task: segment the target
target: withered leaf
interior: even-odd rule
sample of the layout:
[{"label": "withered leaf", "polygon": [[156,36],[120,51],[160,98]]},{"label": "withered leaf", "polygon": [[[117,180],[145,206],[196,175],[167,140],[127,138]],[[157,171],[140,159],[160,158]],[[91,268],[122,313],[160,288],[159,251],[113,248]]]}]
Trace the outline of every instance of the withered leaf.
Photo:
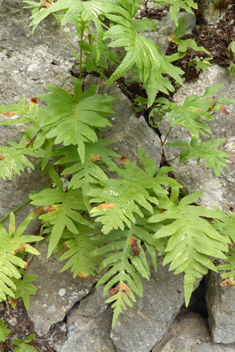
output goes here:
[{"label": "withered leaf", "polygon": [[66,242],[64,242],[63,245],[64,249],[67,250],[70,248],[68,247]]},{"label": "withered leaf", "polygon": [[37,104],[37,98],[35,97],[34,96],[31,100],[30,105]]},{"label": "withered leaf", "polygon": [[214,107],[216,104],[217,103],[213,103],[213,104],[208,110],[208,112],[211,112]]},{"label": "withered leaf", "polygon": [[126,292],[127,294],[130,290],[130,289],[123,281],[121,285],[120,283],[120,281],[114,288],[109,291],[109,294],[112,296],[116,294],[117,292],[121,291],[122,295],[123,294]]},{"label": "withered leaf", "polygon": [[94,44],[91,40],[91,34],[88,34],[89,43],[94,46]]},{"label": "withered leaf", "polygon": [[129,161],[127,157],[129,155],[125,152],[120,160],[122,164],[123,163],[124,164]]},{"label": "withered leaf", "polygon": [[27,270],[28,268],[28,264],[29,263],[25,262],[23,269]]},{"label": "withered leaf", "polygon": [[45,210],[43,206],[41,206],[37,208],[33,211],[37,214],[40,214],[44,212]]},{"label": "withered leaf", "polygon": [[219,107],[219,111],[222,113],[227,114],[225,115],[230,114],[225,108],[224,105],[220,104]]},{"label": "withered leaf", "polygon": [[100,155],[91,153],[90,158],[89,156],[89,160],[94,161],[101,161],[102,160],[102,156]]},{"label": "withered leaf", "polygon": [[56,207],[52,205],[50,205],[49,207],[48,205],[46,212],[49,213],[55,211],[56,211]]},{"label": "withered leaf", "polygon": [[78,276],[85,280],[89,280],[91,276],[90,275],[86,273],[80,272]]},{"label": "withered leaf", "polygon": [[0,156],[0,160],[5,160],[5,157],[3,155],[5,154],[1,153]]},{"label": "withered leaf", "polygon": [[227,279],[225,279],[221,284],[221,286],[226,287],[224,286],[228,286],[227,285],[231,288],[235,286],[231,279],[229,278]]},{"label": "withered leaf", "polygon": [[140,254],[140,250],[138,245],[137,240],[136,238],[132,236],[130,241],[131,249],[133,252],[133,254],[138,256]]},{"label": "withered leaf", "polygon": [[0,111],[0,113],[6,116],[11,117],[15,116],[15,113],[11,112],[5,112],[5,113]]}]

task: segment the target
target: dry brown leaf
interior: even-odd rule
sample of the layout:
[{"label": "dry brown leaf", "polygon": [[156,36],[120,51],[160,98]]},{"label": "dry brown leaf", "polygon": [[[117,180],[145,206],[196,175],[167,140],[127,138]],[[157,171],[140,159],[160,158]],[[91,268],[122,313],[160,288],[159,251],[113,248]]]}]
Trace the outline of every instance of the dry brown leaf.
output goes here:
[{"label": "dry brown leaf", "polygon": [[0,160],[5,160],[5,157],[3,155],[5,154],[1,153],[0,156]]},{"label": "dry brown leaf", "polygon": [[221,283],[222,284],[220,285],[224,287],[228,285],[230,288],[234,287],[234,284],[230,278],[226,279]]},{"label": "dry brown leaf", "polygon": [[89,280],[91,276],[90,275],[86,273],[80,272],[78,276],[85,280]]},{"label": "dry brown leaf", "polygon": [[100,155],[94,154],[92,153],[89,158],[89,160],[94,161],[101,161],[102,160],[102,156]]},{"label": "dry brown leaf", "polygon": [[131,249],[133,252],[133,254],[138,256],[140,254],[140,250],[138,245],[137,240],[136,238],[132,236],[130,240]]},{"label": "dry brown leaf", "polygon": [[123,163],[124,164],[128,162],[129,161],[127,157],[129,155],[125,152],[120,160],[122,164]]}]

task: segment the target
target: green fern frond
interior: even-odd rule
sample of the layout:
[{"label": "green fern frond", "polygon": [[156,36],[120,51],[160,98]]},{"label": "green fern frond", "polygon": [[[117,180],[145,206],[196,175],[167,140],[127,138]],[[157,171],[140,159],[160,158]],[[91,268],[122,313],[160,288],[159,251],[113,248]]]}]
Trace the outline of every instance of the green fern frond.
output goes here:
[{"label": "green fern frond", "polygon": [[6,341],[9,334],[10,334],[11,330],[9,329],[7,329],[7,325],[3,323],[3,322],[0,318],[0,341],[1,343]]},{"label": "green fern frond", "polygon": [[79,232],[76,226],[76,222],[86,225],[90,223],[82,217],[79,212],[86,210],[85,206],[82,199],[82,194],[81,190],[69,190],[65,193],[61,187],[58,189],[51,189],[43,190],[38,193],[31,196],[32,201],[31,204],[44,207],[46,214],[40,216],[40,219],[53,225],[52,231],[50,236],[50,240],[48,248],[48,258],[52,252],[55,248],[59,241],[62,235],[65,228],[67,227],[69,231],[73,233],[78,234]]},{"label": "green fern frond", "polygon": [[229,216],[225,213],[221,211],[218,207],[214,206],[219,217],[219,218],[214,220],[212,223],[212,224],[218,232],[227,237],[227,242],[229,242],[233,244],[235,244],[235,215],[233,212],[229,212],[230,216]]},{"label": "green fern frond", "polygon": [[90,276],[90,275],[95,276],[96,267],[93,261],[100,263],[99,257],[91,256],[91,253],[97,248],[91,240],[91,235],[99,233],[100,231],[90,227],[83,225],[79,224],[77,227],[80,234],[76,235],[68,231],[69,230],[64,231],[63,238],[65,241],[65,245],[67,249],[65,253],[59,258],[59,262],[70,258],[61,270],[62,272],[70,268],[74,278],[78,275],[81,277],[86,278]]},{"label": "green fern frond", "polygon": [[158,248],[159,240],[154,239],[153,236],[145,227],[146,220],[136,216],[136,225],[133,223],[130,229],[118,230],[112,232],[107,235],[99,235],[92,238],[91,240],[97,243],[105,245],[94,251],[92,255],[105,257],[100,266],[99,270],[102,270],[108,267],[111,267],[98,282],[97,286],[105,284],[104,293],[105,294],[109,291],[111,297],[105,302],[109,303],[113,303],[112,308],[114,308],[113,321],[113,326],[114,326],[119,315],[127,305],[132,307],[132,301],[136,301],[134,293],[141,297],[143,293],[143,288],[141,278],[141,276],[149,280],[150,273],[149,266],[141,242],[145,245],[150,254],[155,270],[157,270],[157,261],[156,248]]},{"label": "green fern frond", "polygon": [[[152,160],[151,169],[148,169],[147,174],[135,164],[127,160],[125,163],[125,169],[120,168],[111,160],[106,162],[110,170],[115,171],[123,178],[121,179],[111,179],[100,181],[99,183],[101,187],[96,187],[88,192],[88,196],[94,197],[89,201],[93,203],[102,203],[91,210],[92,216],[98,216],[97,221],[101,221],[103,225],[102,231],[106,234],[110,232],[113,229],[119,228],[124,229],[125,224],[129,227],[131,227],[131,222],[134,222],[134,213],[138,214],[141,218],[144,216],[140,207],[147,209],[151,214],[153,210],[152,204],[158,204],[157,196],[168,193],[161,186],[161,184],[179,187],[182,187],[176,181],[168,177],[163,176],[165,172],[169,172],[172,168],[163,168],[154,176],[156,172],[156,166]],[[144,152],[143,148],[139,148],[139,155],[141,159],[149,168],[148,159],[145,162]],[[149,194],[153,191],[153,196]]]},{"label": "green fern frond", "polygon": [[[169,239],[166,250],[166,255],[164,259],[163,266],[171,262],[170,270],[175,270],[175,274],[185,273],[184,279],[185,299],[186,307],[188,304],[193,290],[193,286],[196,278],[200,278],[202,274],[206,274],[209,269],[217,271],[216,267],[212,262],[209,257],[213,257],[226,259],[226,256],[222,253],[227,251],[227,240],[217,232],[211,224],[203,218],[219,218],[218,214],[208,209],[198,206],[189,205],[195,202],[203,193],[203,191],[199,191],[185,197],[176,205],[173,200],[169,199],[161,204],[164,208],[164,212],[152,216],[148,221],[152,223],[158,223],[166,219],[170,219],[174,220],[171,224],[164,226],[154,234],[154,238],[162,238],[166,237]],[[179,191],[174,190],[176,197]]]},{"label": "green fern frond", "polygon": [[110,156],[114,157],[118,157],[119,155],[106,147],[108,145],[115,142],[114,141],[104,140],[99,140],[95,143],[86,143],[86,152],[84,164],[81,163],[77,150],[75,146],[71,146],[64,148],[59,148],[51,155],[56,156],[66,155],[62,159],[58,160],[55,164],[65,165],[65,169],[62,173],[62,175],[66,174],[75,173],[70,181],[69,188],[76,189],[82,187],[83,199],[88,211],[90,211],[91,207],[89,202],[89,198],[87,194],[91,188],[91,184],[107,179],[106,175],[99,165],[95,161],[100,161],[105,162],[110,159]]},{"label": "green fern frond", "polygon": [[190,144],[186,143],[188,142],[177,141],[173,143],[167,143],[167,145],[172,147],[174,146],[179,147],[183,147],[180,153],[180,160],[182,163],[189,159],[196,157],[199,164],[201,158],[206,159],[205,166],[213,168],[216,176],[220,176],[223,167],[227,167],[225,158],[227,158],[230,156],[228,154],[215,148],[219,147],[226,139],[210,140],[199,144],[196,138],[192,138]]},{"label": "green fern frond", "polygon": [[40,94],[39,97],[49,103],[45,109],[39,111],[38,116],[41,128],[50,127],[50,130],[47,134],[47,138],[51,138],[55,137],[55,144],[63,143],[66,147],[71,144],[76,145],[82,164],[85,160],[85,142],[96,142],[98,139],[94,128],[100,128],[108,125],[111,126],[111,125],[107,118],[107,115],[113,114],[113,106],[111,101],[116,99],[115,98],[94,93],[97,91],[95,85],[82,94],[82,81],[72,78],[74,85],[74,93],[73,97],[69,92],[55,86],[46,86],[47,89],[53,93],[51,94]]},{"label": "green fern frond", "polygon": [[[31,275],[27,275],[22,278],[23,279],[18,280],[14,278],[12,278],[12,280],[14,283],[17,289],[13,290],[14,294],[14,296],[10,296],[15,299],[22,298],[26,309],[27,310],[29,309],[30,303],[29,295],[33,295],[36,294],[37,289],[38,288],[29,282],[36,280],[37,276],[32,274]],[[21,275],[25,275],[27,271],[20,269],[19,272]]]},{"label": "green fern frond", "polygon": [[27,263],[22,259],[15,255],[20,251],[24,251],[38,255],[39,253],[37,250],[28,244],[29,243],[43,240],[43,238],[39,236],[28,235],[20,236],[25,230],[30,222],[33,218],[37,217],[37,210],[28,216],[17,230],[15,228],[15,218],[12,212],[10,216],[9,227],[9,234],[5,229],[0,223],[0,300],[6,300],[6,295],[11,295],[9,296],[14,297],[14,292],[17,288],[15,284],[13,279],[20,279],[21,275],[17,269],[17,267],[23,268],[27,268]]},{"label": "green fern frond", "polygon": [[195,0],[155,0],[156,4],[167,5],[171,5],[170,10],[170,14],[173,21],[175,22],[176,26],[178,26],[178,15],[181,8],[186,10],[184,11],[194,14],[192,8],[197,10],[198,6],[194,1]]},{"label": "green fern frond", "polygon": [[[208,98],[214,95],[222,86],[222,84],[215,84],[207,89],[204,95],[200,97],[195,95],[191,95],[186,98],[182,107],[174,103],[171,103],[168,99],[162,98],[157,99],[156,102],[164,105],[168,107],[173,110],[167,115],[167,120],[173,120],[171,126],[179,125],[183,126],[188,129],[192,137],[196,138],[199,143],[200,139],[199,135],[208,136],[208,133],[211,133],[211,129],[204,122],[196,120],[199,117],[206,121],[214,120],[214,117],[209,113],[213,111],[221,109],[221,105],[215,103],[219,102],[220,104],[220,99],[208,100]],[[221,104],[228,104],[232,102],[232,100],[221,100],[224,102]]]}]

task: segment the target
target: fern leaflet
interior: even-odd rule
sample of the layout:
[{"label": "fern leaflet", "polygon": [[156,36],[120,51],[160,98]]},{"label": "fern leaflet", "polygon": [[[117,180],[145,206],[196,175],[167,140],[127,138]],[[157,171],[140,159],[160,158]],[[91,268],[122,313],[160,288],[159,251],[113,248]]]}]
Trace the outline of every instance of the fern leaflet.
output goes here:
[{"label": "fern leaflet", "polygon": [[16,290],[16,286],[14,282],[14,278],[19,280],[21,276],[16,266],[22,268],[27,268],[27,263],[22,259],[16,255],[20,251],[24,251],[38,255],[39,253],[37,250],[28,244],[29,243],[43,240],[43,238],[39,236],[27,235],[21,236],[31,221],[38,216],[37,209],[27,217],[22,223],[16,231],[15,226],[15,218],[12,212],[10,216],[9,227],[9,232],[6,231],[4,227],[0,224],[0,300],[6,300],[6,294],[14,298],[14,291]]},{"label": "fern leaflet", "polygon": [[185,197],[176,204],[174,199],[178,198],[178,190],[174,190],[172,194],[173,199],[166,198],[161,205],[165,211],[152,216],[148,221],[157,223],[167,219],[174,219],[172,223],[163,227],[155,233],[154,238],[169,238],[166,250],[166,255],[164,259],[163,266],[171,262],[169,270],[175,270],[175,274],[185,273],[184,279],[185,301],[187,307],[193,290],[195,278],[199,278],[208,271],[208,268],[217,272],[217,269],[208,256],[226,259],[226,256],[222,253],[227,251],[227,240],[217,232],[211,224],[203,218],[206,217],[218,218],[217,214],[211,210],[198,206],[189,205],[195,201],[203,194],[202,190]]},{"label": "fern leaflet", "polygon": [[98,94],[94,95],[96,91],[96,86],[94,85],[82,94],[82,84],[80,80],[71,78],[74,84],[74,95],[71,95],[69,92],[55,86],[49,86],[45,87],[53,94],[41,94],[38,96],[50,104],[44,109],[39,111],[40,125],[41,128],[50,127],[50,130],[47,134],[47,138],[51,138],[55,137],[55,144],[63,143],[66,146],[73,144],[73,145],[77,145],[77,150],[83,164],[85,160],[85,142],[96,142],[98,139],[94,128],[98,128],[111,125],[107,118],[106,114],[113,114],[113,106],[111,101],[116,99],[115,98]]},{"label": "fern leaflet", "polygon": [[[110,232],[113,229],[119,228],[124,229],[124,223],[129,227],[131,227],[131,222],[135,222],[134,213],[137,213],[140,217],[144,216],[140,208],[141,207],[146,208],[151,214],[153,211],[152,203],[158,204],[158,199],[155,197],[168,192],[161,187],[161,184],[178,187],[182,187],[176,181],[168,177],[163,177],[164,173],[169,172],[173,168],[161,168],[156,175],[156,166],[151,159],[145,158],[143,148],[139,148],[139,156],[146,169],[146,173],[135,164],[127,160],[125,163],[125,169],[121,169],[113,161],[107,161],[107,164],[112,171],[116,171],[123,179],[111,179],[100,181],[100,187],[94,188],[88,192],[88,196],[94,197],[89,201],[93,203],[102,203],[91,210],[92,216],[98,216],[97,221],[101,221],[103,225],[102,231],[106,234]],[[149,195],[152,191],[154,195]]]}]

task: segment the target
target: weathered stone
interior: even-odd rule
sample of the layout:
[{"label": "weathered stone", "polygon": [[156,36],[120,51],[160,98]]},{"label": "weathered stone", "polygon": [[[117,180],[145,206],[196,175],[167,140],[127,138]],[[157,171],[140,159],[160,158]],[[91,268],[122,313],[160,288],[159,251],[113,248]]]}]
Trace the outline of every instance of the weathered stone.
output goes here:
[{"label": "weathered stone", "polygon": [[[214,139],[225,138],[225,143],[219,148],[230,155],[227,164],[227,168],[224,168],[220,178],[215,175],[212,168],[204,167],[203,158],[198,166],[195,158],[191,159],[182,164],[179,163],[179,157],[175,160],[169,161],[170,165],[175,166],[174,175],[178,182],[184,186],[184,190],[188,193],[192,193],[198,190],[206,190],[200,199],[200,204],[212,209],[215,204],[223,210],[228,210],[230,206],[235,206],[235,195],[234,191],[235,171],[234,165],[235,161],[235,153],[234,140],[235,130],[234,123],[235,111],[234,109],[235,103],[225,106],[229,113],[226,115],[218,111],[213,112],[214,121],[206,121],[211,129],[212,133],[209,138]],[[202,96],[208,87],[217,83],[223,83],[224,85],[219,92],[215,94],[214,98],[226,97],[234,100],[235,94],[235,79],[229,75],[228,70],[213,64],[206,72],[201,73],[198,80],[194,82],[185,83],[174,96],[174,100],[177,104],[182,105],[186,97],[192,94]],[[167,139],[167,142],[173,143],[174,141],[181,140],[189,142],[191,138],[188,131],[184,127],[178,126],[174,126]],[[174,159],[180,152],[180,148],[174,148],[164,145],[165,158],[168,160]],[[162,134],[163,141],[170,127],[170,122],[165,119],[157,123]],[[206,141],[205,136],[201,140]]]},{"label": "weathered stone", "polygon": [[222,9],[216,8],[219,3],[221,3],[221,0],[216,0],[210,1],[200,0],[200,5],[203,10],[203,15],[208,24],[212,27],[217,28],[218,24],[225,15],[226,17],[226,10]]},{"label": "weathered stone", "polygon": [[227,286],[222,288],[221,284],[222,280],[219,274],[212,272],[210,272],[207,277],[206,284],[207,289],[206,296],[209,317],[208,318],[209,325],[213,341],[217,343],[223,343],[227,344],[235,342],[235,308],[234,304],[235,296],[235,290]]},{"label": "weathered stone", "polygon": [[[115,97],[117,100],[113,102],[115,114],[110,117],[110,122],[112,123],[112,127],[105,127],[99,134],[99,138],[112,140],[116,140],[118,142],[108,147],[122,156],[124,153],[128,153],[128,159],[140,166],[142,165],[138,157],[138,147],[143,147],[146,152],[146,157],[153,159],[158,168],[160,165],[162,151],[159,137],[153,129],[148,126],[144,118],[144,117],[137,118],[134,113],[130,100],[121,92],[116,83],[113,83],[112,86],[107,86],[102,82],[99,91],[102,94],[109,95]],[[86,87],[97,84],[97,78],[91,75],[86,78]]]},{"label": "weathered stone", "polygon": [[112,310],[104,301],[108,298],[103,296],[103,287],[95,289],[77,305],[71,310],[67,316],[67,330],[68,328],[67,340],[60,351],[61,352],[74,352],[93,351],[116,352],[116,349],[110,337],[111,324],[112,318]]},{"label": "weathered stone", "polygon": [[60,255],[54,254],[47,259],[47,245],[45,241],[42,241],[39,245],[38,249],[41,255],[34,257],[27,271],[28,274],[34,274],[38,275],[37,279],[33,282],[37,289],[36,295],[32,297],[28,313],[30,318],[34,323],[36,332],[40,335],[47,333],[51,325],[63,320],[69,309],[78,301],[89,293],[97,279],[93,277],[89,280],[84,280],[78,277],[74,279],[71,272],[68,270],[62,273],[60,272],[66,261],[61,262],[57,261]]},{"label": "weathered stone", "polygon": [[160,343],[153,348],[152,352],[230,352],[234,351],[235,346],[234,344],[230,345],[218,344],[211,342],[211,337],[208,329],[208,325],[207,320],[198,314],[190,313],[186,313],[177,317],[165,336]]},{"label": "weathered stone", "polygon": [[178,313],[184,301],[183,274],[175,275],[171,272],[168,271],[169,266],[162,266],[162,261],[160,256],[159,258],[158,270],[156,273],[149,259],[150,273],[150,281],[143,279],[144,294],[141,298],[137,297],[137,302],[133,304],[133,308],[128,307],[127,311],[120,315],[114,328],[111,333],[111,337],[114,342],[118,352],[149,352],[162,338]]}]

